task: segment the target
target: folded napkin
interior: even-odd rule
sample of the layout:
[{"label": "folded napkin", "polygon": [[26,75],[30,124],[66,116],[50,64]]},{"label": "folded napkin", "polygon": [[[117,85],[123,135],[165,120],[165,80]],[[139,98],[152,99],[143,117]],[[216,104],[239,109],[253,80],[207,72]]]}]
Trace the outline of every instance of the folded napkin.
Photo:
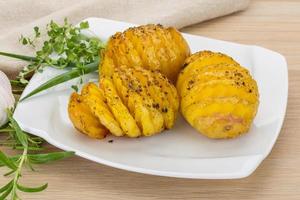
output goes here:
[{"label": "folded napkin", "polygon": [[[99,17],[117,20],[130,22],[138,24],[159,23],[168,26],[173,26],[180,28],[206,20],[238,11],[244,9],[248,6],[249,0],[52,0],[48,1],[32,0],[11,0],[9,1],[0,1],[0,51],[5,51],[29,55],[33,55],[33,48],[32,50],[19,44],[18,40],[21,34],[26,35],[32,34],[32,28],[35,26],[43,27],[52,20],[60,22],[66,17],[74,24],[88,17]],[[0,57],[0,69],[13,78],[26,63],[8,58]]]}]

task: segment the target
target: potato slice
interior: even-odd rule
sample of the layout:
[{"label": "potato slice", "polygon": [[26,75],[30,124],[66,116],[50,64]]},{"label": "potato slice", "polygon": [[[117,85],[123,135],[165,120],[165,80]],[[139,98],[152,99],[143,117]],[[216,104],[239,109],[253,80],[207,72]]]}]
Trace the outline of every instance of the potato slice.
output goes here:
[{"label": "potato slice", "polygon": [[238,87],[236,86],[236,82],[232,80],[213,80],[203,84],[195,85],[181,100],[181,109],[183,109],[188,106],[198,101],[204,100],[207,98],[229,97],[240,95],[239,96],[239,98],[248,101],[249,103],[253,103],[257,102],[258,98],[258,96],[254,95],[252,91],[252,89],[246,89],[242,87]]},{"label": "potato slice", "polygon": [[176,84],[177,89],[180,93],[182,86],[183,82],[187,81],[189,77],[194,75],[197,74],[196,70],[209,65],[216,65],[222,63],[229,64],[233,64],[240,65],[230,57],[224,54],[220,53],[216,53],[209,51],[201,51],[199,52],[194,54],[185,61],[185,66],[189,65],[181,71]]},{"label": "potato slice", "polygon": [[[163,115],[160,109],[159,109],[155,106],[159,103],[153,99],[151,95],[144,76],[143,76],[139,73],[137,68],[133,69],[132,68],[130,69],[126,69],[127,75],[131,81],[130,84],[132,84],[133,88],[135,88],[136,93],[140,95],[142,99],[143,102],[149,111],[151,116],[154,130],[148,134],[146,132],[146,135],[151,135],[155,133],[161,132],[164,128],[164,120]],[[142,67],[138,69],[142,70]],[[147,69],[148,73],[151,73],[148,71]]]},{"label": "potato slice", "polygon": [[[127,106],[137,122],[137,123],[142,130],[143,135],[149,136],[162,131],[164,127],[164,123],[162,114],[159,111],[152,107],[154,103],[152,99],[146,93],[146,89],[140,82],[138,77],[134,73],[135,69],[124,67],[120,67],[117,74],[122,80],[123,84],[127,86],[128,91],[126,97],[127,95]],[[127,71],[123,71],[123,69]]]},{"label": "potato slice", "polygon": [[[167,64],[165,64],[160,66],[160,72],[166,76],[171,80],[175,82],[180,71],[183,65],[182,64],[184,60],[185,58],[182,59],[180,49],[178,48],[179,44],[175,43],[175,42],[170,33],[168,29],[162,29],[159,25],[155,30],[156,34],[152,34],[153,41],[157,40],[157,38],[160,38],[160,45],[157,46],[161,48],[161,49],[157,51],[157,56],[160,60],[164,60],[162,59],[163,53],[162,55],[163,50],[165,50],[167,59]],[[155,67],[150,69],[155,70]],[[172,68],[169,67],[172,66]]]},{"label": "potato slice", "polygon": [[183,108],[182,112],[185,116],[188,112],[190,114],[186,117],[193,120],[196,116],[210,116],[215,113],[224,114],[225,114],[229,113],[235,116],[242,117],[245,119],[249,119],[253,117],[253,113],[255,116],[257,104],[253,103],[249,103],[248,101],[235,97],[217,97],[219,98],[211,97],[213,98],[208,98],[204,100],[194,102],[194,103],[184,108]]},{"label": "potato slice", "polygon": [[[172,27],[169,27],[168,30],[172,37],[174,42],[175,43],[179,46],[178,47],[180,54],[180,59],[178,60],[184,60],[189,57],[190,53],[189,47],[187,42],[186,41],[182,36],[178,30]],[[181,68],[183,67],[182,65]]]},{"label": "potato slice", "polygon": [[177,114],[177,110],[175,110],[173,105],[168,101],[168,99],[167,95],[165,91],[163,91],[162,87],[159,87],[153,77],[155,75],[154,73],[144,69],[140,68],[136,69],[135,70],[134,75],[137,77],[140,82],[147,90],[147,95],[153,99],[154,104],[152,104],[152,107],[158,110],[162,113],[164,120],[164,124],[167,129],[169,129],[173,127]]},{"label": "potato slice", "polygon": [[118,136],[123,136],[124,134],[118,122],[114,117],[106,103],[106,101],[98,86],[93,83],[88,83],[83,87],[82,92],[82,96],[84,96],[84,100],[94,114],[96,116],[97,116],[100,121],[113,135]]},{"label": "potato slice", "polygon": [[141,132],[132,116],[129,112],[127,108],[123,103],[116,90],[112,82],[109,78],[103,77],[102,77],[100,81],[100,87],[104,92],[105,97],[107,101],[107,105],[108,105],[116,120],[119,122],[120,126],[126,135],[130,137],[137,137],[141,135]]},{"label": "potato slice", "polygon": [[72,93],[69,100],[68,109],[69,117],[73,124],[76,129],[90,137],[100,139],[104,138],[108,133],[108,130],[102,125],[98,119],[92,112],[87,104],[83,101],[83,97],[80,95],[76,93]]},{"label": "potato slice", "polygon": [[[127,39],[125,45],[127,46],[128,44],[128,49],[131,48],[135,50],[140,58],[140,65],[137,66],[144,66],[145,68],[149,68],[149,60],[144,52],[145,46],[147,43],[142,39],[143,35],[139,30],[133,28],[131,29],[126,30],[128,31],[123,32],[125,38]],[[120,65],[118,66],[122,66],[124,65]]]},{"label": "potato slice", "polygon": [[138,51],[135,47],[135,43],[128,37],[127,38],[125,34],[123,36],[122,34],[121,40],[119,45],[124,53],[123,52],[124,57],[126,57],[128,64],[128,66],[141,66],[143,65],[143,61],[140,56]]},{"label": "potato slice", "polygon": [[205,133],[208,137],[215,138],[228,138],[235,137],[248,130],[253,119],[256,114],[257,104],[250,104],[246,101],[242,101],[237,98],[231,97],[233,98],[214,98],[209,100],[197,102],[184,109],[183,112],[186,117],[187,121],[200,132]]},{"label": "potato slice", "polygon": [[209,81],[216,80],[226,80],[230,79],[244,86],[249,87],[255,87],[255,83],[249,74],[249,71],[239,65],[232,64],[220,63],[222,64],[205,66],[199,69],[195,69],[195,74],[188,77],[186,81],[184,81],[182,86],[181,88],[180,95],[183,99],[185,97],[187,93],[190,93],[190,90],[196,85],[203,84]]},{"label": "potato slice", "polygon": [[167,101],[171,104],[175,112],[176,111],[177,111],[179,107],[179,99],[177,91],[174,85],[169,81],[167,77],[160,73],[154,71],[150,73],[154,74],[152,76],[154,80],[154,84],[159,86],[162,90],[166,96],[167,97]]}]

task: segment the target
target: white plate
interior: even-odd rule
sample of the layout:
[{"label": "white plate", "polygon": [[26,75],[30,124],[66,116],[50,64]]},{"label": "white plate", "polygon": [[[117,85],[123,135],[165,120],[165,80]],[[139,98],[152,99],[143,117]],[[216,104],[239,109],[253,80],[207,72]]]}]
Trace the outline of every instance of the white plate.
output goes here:
[{"label": "white plate", "polygon": [[[144,137],[136,139],[109,137],[103,140],[95,140],[78,133],[73,127],[67,115],[67,104],[69,95],[72,91],[69,87],[78,79],[49,90],[18,104],[14,116],[24,130],[41,137],[50,143],[62,149],[75,151],[77,155],[96,162],[118,168],[141,173],[173,177],[211,179],[229,179],[246,177],[252,173],[270,152],[279,134],[285,114],[288,92],[288,82],[287,65],[284,57],[277,53],[260,47],[237,44],[188,34],[184,34],[193,52],[206,49],[226,53],[248,68],[258,83],[260,95],[260,106],[252,127],[249,133],[236,139],[228,140],[211,140],[201,135],[194,130],[180,117],[173,129],[152,137]],[[105,40],[117,31],[122,31],[134,24],[96,18],[89,18],[90,31]],[[35,74],[25,90],[23,96],[50,78],[62,72],[48,67],[44,72]],[[85,76],[85,81],[92,79],[97,80],[97,74]],[[113,144],[109,142],[113,138]]]}]

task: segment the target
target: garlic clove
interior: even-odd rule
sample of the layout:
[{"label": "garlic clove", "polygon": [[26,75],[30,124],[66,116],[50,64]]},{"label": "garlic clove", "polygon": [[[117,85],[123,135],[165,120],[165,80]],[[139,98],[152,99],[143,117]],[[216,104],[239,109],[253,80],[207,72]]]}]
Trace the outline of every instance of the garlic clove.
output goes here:
[{"label": "garlic clove", "polygon": [[9,108],[13,107],[15,102],[15,99],[12,93],[12,88],[10,84],[10,82],[6,75],[2,72],[0,70],[0,126],[4,125],[7,121],[7,116],[6,109]]},{"label": "garlic clove", "polygon": [[12,89],[10,82],[10,81],[7,76],[6,76],[4,72],[0,71],[0,88],[1,86],[3,87],[7,90],[5,91],[11,91]]},{"label": "garlic clove", "polygon": [[4,98],[1,97],[0,100],[0,127],[6,123],[7,121],[6,106],[6,101],[5,103]]}]

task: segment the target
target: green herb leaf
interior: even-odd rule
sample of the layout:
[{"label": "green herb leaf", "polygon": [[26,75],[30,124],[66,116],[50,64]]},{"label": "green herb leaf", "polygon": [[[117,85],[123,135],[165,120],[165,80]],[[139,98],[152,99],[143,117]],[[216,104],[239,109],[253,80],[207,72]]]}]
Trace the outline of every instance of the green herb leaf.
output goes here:
[{"label": "green herb leaf", "polygon": [[17,184],[17,188],[21,191],[29,193],[40,192],[44,190],[48,187],[48,184],[47,183],[43,185],[38,187],[32,188],[23,186],[19,184]]},{"label": "green herb leaf", "polygon": [[82,22],[80,24],[80,29],[85,29],[89,28],[89,23],[86,21]]},{"label": "green herb leaf", "polygon": [[4,191],[3,193],[0,197],[0,200],[5,200],[7,196],[11,193],[13,187],[12,184],[6,189],[5,193]]},{"label": "green herb leaf", "polygon": [[35,26],[34,29],[35,34],[35,38],[38,38],[41,34],[39,30],[39,27]]},{"label": "green herb leaf", "polygon": [[9,158],[0,150],[0,162],[1,162],[0,164],[4,165],[13,170],[16,170],[17,168],[16,164]]},{"label": "green herb leaf", "polygon": [[75,68],[69,71],[59,75],[49,80],[32,91],[20,100],[21,101],[22,101],[38,93],[48,89],[52,87],[65,82],[81,76],[82,75],[97,71],[98,69],[99,58],[93,63],[86,65],[83,69]]},{"label": "green herb leaf", "polygon": [[22,145],[22,146],[26,148],[27,146],[28,148],[28,137],[22,130],[19,125],[12,116],[12,111],[9,109],[7,109],[8,118],[10,122],[12,127],[14,128],[16,135],[16,136],[18,140]]},{"label": "green herb leaf", "polygon": [[76,92],[78,92],[79,89],[77,85],[72,85],[71,88]]},{"label": "green herb leaf", "polygon": [[[15,162],[22,156],[20,155],[17,155],[10,157],[10,161],[11,159],[14,163]],[[5,166],[5,165],[0,159],[0,167]]]},{"label": "green herb leaf", "polygon": [[34,36],[32,37],[24,37],[22,34],[19,40],[19,42],[23,45],[29,45],[33,47],[35,47],[35,44],[34,44],[37,38],[40,37],[41,34],[39,30],[39,27],[36,26],[33,28],[34,32]]},{"label": "green herb leaf", "polygon": [[27,45],[28,43],[28,42],[27,38],[23,37],[23,35],[21,35],[20,41],[23,45]]},{"label": "green herb leaf", "polygon": [[16,172],[13,170],[10,171],[4,174],[4,176],[8,176]]},{"label": "green herb leaf", "polygon": [[28,159],[29,159],[31,163],[36,164],[42,164],[46,163],[63,159],[74,155],[74,152],[66,151],[68,152],[55,152],[43,154],[32,154],[28,155]]},{"label": "green herb leaf", "polygon": [[11,181],[9,182],[1,188],[0,189],[0,194],[4,192],[10,187],[12,186],[13,181]]},{"label": "green herb leaf", "polygon": [[[27,147],[28,150],[33,151],[40,151],[44,149],[41,147]],[[23,150],[26,149],[22,146],[16,146],[15,149],[19,150]]]}]

